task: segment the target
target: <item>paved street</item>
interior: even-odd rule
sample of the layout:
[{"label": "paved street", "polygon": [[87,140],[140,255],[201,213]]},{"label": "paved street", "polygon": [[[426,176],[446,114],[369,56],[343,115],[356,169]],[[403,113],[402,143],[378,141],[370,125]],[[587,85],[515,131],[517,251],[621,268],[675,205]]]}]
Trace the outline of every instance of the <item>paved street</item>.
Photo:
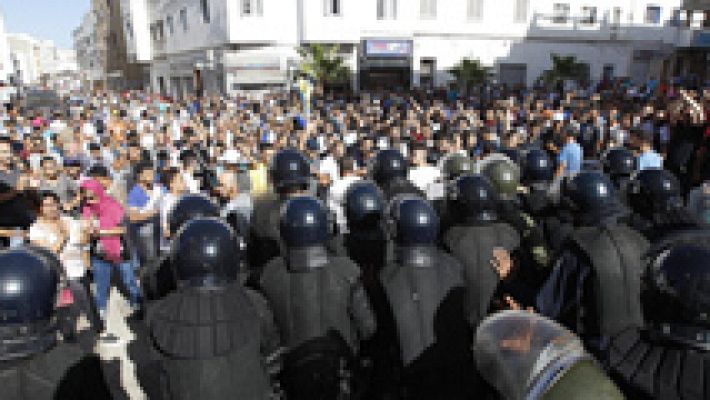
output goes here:
[{"label": "paved street", "polygon": [[[134,366],[130,361],[128,355],[128,346],[135,338],[126,322],[126,317],[130,312],[129,307],[124,297],[120,294],[116,288],[112,288],[109,303],[108,313],[107,332],[112,333],[120,338],[119,343],[104,344],[101,342],[97,342],[97,350],[102,360],[107,361],[118,361],[120,368],[120,385],[125,393],[121,393],[119,388],[112,387],[112,391],[116,392],[115,397],[119,398],[124,397],[127,393],[129,399],[134,400],[146,399],[145,395],[140,388],[136,376],[136,372]],[[108,378],[107,381],[113,381],[117,379]]]}]

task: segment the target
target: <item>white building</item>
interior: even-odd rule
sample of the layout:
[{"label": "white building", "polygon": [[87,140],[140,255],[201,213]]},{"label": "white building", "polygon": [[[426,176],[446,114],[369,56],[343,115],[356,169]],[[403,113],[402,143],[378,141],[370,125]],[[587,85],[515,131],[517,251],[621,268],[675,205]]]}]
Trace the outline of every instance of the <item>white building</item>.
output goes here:
[{"label": "white building", "polygon": [[10,58],[6,32],[5,29],[4,16],[0,11],[0,82],[7,82],[12,71],[12,64]]},{"label": "white building", "polygon": [[43,86],[50,85],[54,75],[76,72],[78,68],[73,50],[61,49],[57,47],[53,41],[36,39],[29,35],[21,33],[6,33],[11,70],[9,76],[10,80],[17,85],[36,86]]},{"label": "white building", "polygon": [[[121,0],[129,58],[149,65],[153,90],[168,94],[212,93],[286,84],[298,63],[297,46],[312,43],[337,43],[353,74],[353,87],[396,86],[443,87],[452,79],[447,71],[465,57],[478,59],[495,71],[496,79],[502,83],[531,85],[551,64],[550,54],[573,55],[588,66],[590,80],[597,81],[606,76],[628,76],[637,82],[674,74],[669,61],[675,48],[688,40],[688,31],[702,29],[702,23],[682,24],[681,0],[330,0]],[[690,18],[704,18],[694,14]]]},{"label": "white building", "polygon": [[92,87],[99,82],[104,82],[106,79],[106,53],[105,42],[99,38],[100,31],[101,17],[95,10],[91,10],[84,15],[81,24],[72,33],[74,45],[74,49],[82,80],[86,83],[88,87]]}]

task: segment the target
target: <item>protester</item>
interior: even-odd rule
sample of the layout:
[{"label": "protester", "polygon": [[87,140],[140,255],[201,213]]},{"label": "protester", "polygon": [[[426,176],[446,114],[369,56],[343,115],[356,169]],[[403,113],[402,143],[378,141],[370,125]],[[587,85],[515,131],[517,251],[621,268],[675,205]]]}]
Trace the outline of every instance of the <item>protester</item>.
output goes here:
[{"label": "protester", "polygon": [[97,180],[87,180],[81,183],[82,196],[85,203],[82,213],[84,217],[90,221],[89,232],[94,243],[92,253],[92,268],[96,285],[95,298],[98,311],[101,318],[105,321],[106,317],[112,269],[117,269],[123,282],[127,287],[130,295],[130,305],[137,310],[140,304],[140,290],[137,284],[125,241],[126,234],[124,209],[115,199],[106,193],[102,185]]}]

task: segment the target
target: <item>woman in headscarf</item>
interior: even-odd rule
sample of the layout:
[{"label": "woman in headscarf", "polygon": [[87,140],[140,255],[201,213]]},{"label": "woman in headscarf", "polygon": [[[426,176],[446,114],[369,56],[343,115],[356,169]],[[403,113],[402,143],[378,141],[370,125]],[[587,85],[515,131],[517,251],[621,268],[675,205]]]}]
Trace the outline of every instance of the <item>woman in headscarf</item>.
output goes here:
[{"label": "woman in headscarf", "polygon": [[94,275],[96,304],[101,318],[105,321],[112,269],[117,268],[121,278],[129,293],[131,306],[135,310],[139,307],[140,291],[134,272],[133,264],[130,260],[128,250],[124,240],[126,232],[125,225],[125,211],[118,201],[106,193],[102,185],[97,180],[89,179],[82,182],[80,186],[84,205],[82,212],[84,218],[91,220],[90,229],[93,244],[92,249],[92,266]]}]

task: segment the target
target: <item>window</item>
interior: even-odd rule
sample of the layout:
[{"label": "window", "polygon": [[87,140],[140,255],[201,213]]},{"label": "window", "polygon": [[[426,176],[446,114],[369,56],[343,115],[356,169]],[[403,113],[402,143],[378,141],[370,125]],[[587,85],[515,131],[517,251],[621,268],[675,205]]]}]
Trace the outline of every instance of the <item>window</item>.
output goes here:
[{"label": "window", "polygon": [[381,20],[392,19],[396,19],[397,15],[397,0],[377,0],[377,19]]},{"label": "window", "polygon": [[468,19],[474,21],[481,21],[483,18],[483,0],[468,0]]},{"label": "window", "polygon": [[241,16],[263,16],[262,0],[241,0]]},{"label": "window", "polygon": [[341,14],[341,4],[340,0],[324,0],[324,15],[327,16],[340,16]]},{"label": "window", "polygon": [[672,15],[670,23],[671,26],[678,27],[682,26],[682,23],[681,10],[677,8],[676,8],[672,10]]},{"label": "window", "polygon": [[168,34],[171,36],[174,35],[174,24],[173,17],[171,16],[167,16],[166,18],[166,22],[168,30]]},{"label": "window", "polygon": [[584,24],[595,24],[597,21],[597,8],[594,6],[583,6],[582,9],[582,16],[581,23]]},{"label": "window", "polygon": [[129,39],[132,39],[133,37],[133,30],[132,25],[130,20],[127,20],[126,23],[126,34]]},{"label": "window", "polygon": [[612,64],[605,64],[603,68],[603,77],[602,75],[603,80],[608,81],[612,80],[614,77],[614,65]]},{"label": "window", "polygon": [[612,24],[614,25],[618,25],[621,23],[622,15],[622,9],[619,7],[615,7],[613,8],[612,17]]},{"label": "window", "polygon": [[157,40],[161,41],[164,40],[164,24],[163,20],[159,20],[156,24]]},{"label": "window", "polygon": [[570,10],[570,5],[567,3],[554,3],[553,6],[553,22],[555,23],[564,24],[568,22]]},{"label": "window", "polygon": [[527,22],[528,18],[529,0],[515,0],[514,18],[514,22],[519,23],[523,23]]},{"label": "window", "polygon": [[645,19],[645,23],[654,24],[659,24],[661,20],[661,6],[650,5],[646,7]]},{"label": "window", "polygon": [[188,32],[187,10],[183,7],[180,11],[179,15],[180,23],[184,32]]},{"label": "window", "polygon": [[206,23],[210,23],[210,17],[209,0],[200,0],[200,7],[203,18],[203,22]]},{"label": "window", "polygon": [[434,84],[434,80],[436,68],[436,59],[432,58],[421,58],[420,61],[420,87],[425,88],[433,88]]},{"label": "window", "polygon": [[422,19],[435,19],[437,12],[437,0],[420,0],[420,15]]}]

